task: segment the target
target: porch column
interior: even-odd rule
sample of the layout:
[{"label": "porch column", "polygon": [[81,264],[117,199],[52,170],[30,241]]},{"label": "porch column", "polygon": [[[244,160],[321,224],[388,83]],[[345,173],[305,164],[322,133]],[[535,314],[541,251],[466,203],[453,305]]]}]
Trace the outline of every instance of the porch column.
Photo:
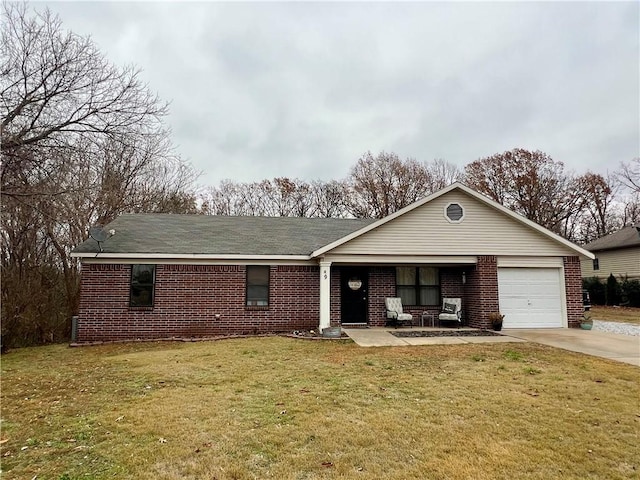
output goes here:
[{"label": "porch column", "polygon": [[319,328],[320,334],[326,328],[330,327],[330,288],[331,266],[331,261],[320,261],[320,290],[319,294],[320,306],[320,311]]}]

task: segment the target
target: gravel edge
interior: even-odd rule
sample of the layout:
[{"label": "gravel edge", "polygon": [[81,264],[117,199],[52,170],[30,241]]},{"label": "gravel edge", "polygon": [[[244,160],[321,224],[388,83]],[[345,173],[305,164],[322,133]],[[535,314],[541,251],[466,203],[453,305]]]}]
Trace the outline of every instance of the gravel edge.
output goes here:
[{"label": "gravel edge", "polygon": [[640,336],[640,326],[636,325],[618,322],[605,321],[597,320],[593,320],[593,330],[602,331],[612,333],[634,336]]}]

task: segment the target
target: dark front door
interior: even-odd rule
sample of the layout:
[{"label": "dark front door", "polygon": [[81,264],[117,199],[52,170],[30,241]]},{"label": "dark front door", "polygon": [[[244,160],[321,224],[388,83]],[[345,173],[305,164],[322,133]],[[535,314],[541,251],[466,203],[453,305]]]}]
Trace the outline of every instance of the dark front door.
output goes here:
[{"label": "dark front door", "polygon": [[341,269],[341,324],[363,324],[367,323],[368,300],[368,269],[359,267],[347,267]]}]

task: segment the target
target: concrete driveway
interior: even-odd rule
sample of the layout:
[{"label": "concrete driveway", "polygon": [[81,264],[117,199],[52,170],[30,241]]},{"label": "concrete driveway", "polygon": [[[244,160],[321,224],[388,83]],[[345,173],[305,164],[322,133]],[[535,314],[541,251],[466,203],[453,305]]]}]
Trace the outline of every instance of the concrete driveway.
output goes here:
[{"label": "concrete driveway", "polygon": [[565,329],[559,328],[557,329],[504,329],[501,333],[517,338],[563,349],[631,364],[640,367],[640,337],[590,330],[590,331],[574,328]]}]

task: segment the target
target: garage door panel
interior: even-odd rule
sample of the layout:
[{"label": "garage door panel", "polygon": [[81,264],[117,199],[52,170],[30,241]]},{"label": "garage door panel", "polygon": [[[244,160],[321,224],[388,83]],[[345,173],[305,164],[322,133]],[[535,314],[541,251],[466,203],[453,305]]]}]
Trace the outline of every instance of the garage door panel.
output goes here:
[{"label": "garage door panel", "polygon": [[499,268],[498,272],[500,312],[505,315],[504,328],[541,328],[562,327],[564,323],[563,318],[561,299],[560,269],[554,268]]}]

